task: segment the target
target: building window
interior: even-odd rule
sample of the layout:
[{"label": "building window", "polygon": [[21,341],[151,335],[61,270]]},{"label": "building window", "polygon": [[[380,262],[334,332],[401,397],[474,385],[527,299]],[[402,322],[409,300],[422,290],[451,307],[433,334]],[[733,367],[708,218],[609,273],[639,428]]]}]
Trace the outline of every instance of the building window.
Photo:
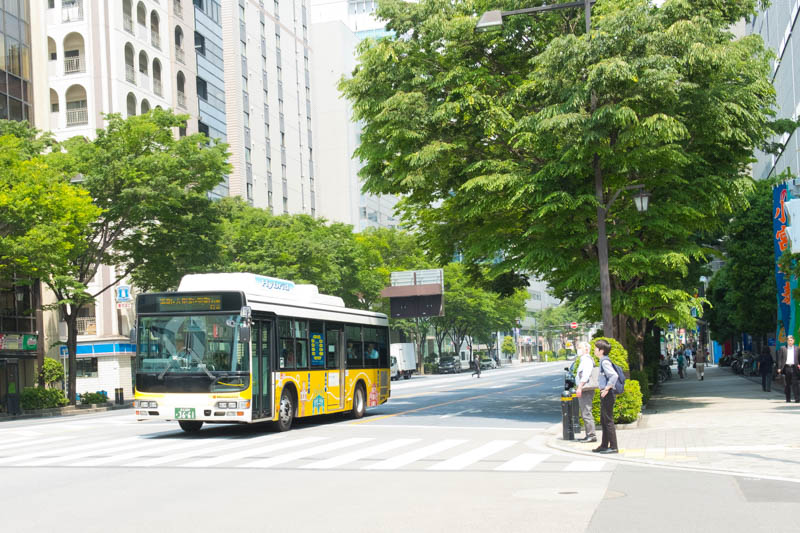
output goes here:
[{"label": "building window", "polygon": [[207,82],[201,78],[197,76],[197,93],[198,97],[207,102],[208,98],[207,87]]},{"label": "building window", "polygon": [[204,0],[193,0],[193,4],[201,10],[204,10]]},{"label": "building window", "polygon": [[76,377],[81,377],[85,378],[98,376],[98,358],[94,357],[89,358],[78,358],[76,361]]},{"label": "building window", "polygon": [[206,134],[204,135],[209,136],[209,126],[206,124],[200,121],[198,121],[198,132],[201,133]]},{"label": "building window", "polygon": [[205,56],[206,53],[205,40],[204,36],[199,33],[195,31],[194,33],[195,49],[198,54]]}]

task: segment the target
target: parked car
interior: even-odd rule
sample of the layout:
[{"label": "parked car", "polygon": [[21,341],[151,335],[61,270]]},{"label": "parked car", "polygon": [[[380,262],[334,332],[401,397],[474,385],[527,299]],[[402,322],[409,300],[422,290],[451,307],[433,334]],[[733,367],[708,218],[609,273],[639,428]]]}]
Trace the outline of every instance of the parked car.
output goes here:
[{"label": "parked car", "polygon": [[497,364],[495,360],[490,358],[482,358],[480,361],[481,368],[482,370],[487,369],[492,369],[497,368]]},{"label": "parked car", "polygon": [[439,373],[461,373],[461,363],[459,359],[455,357],[441,357],[439,360]]}]

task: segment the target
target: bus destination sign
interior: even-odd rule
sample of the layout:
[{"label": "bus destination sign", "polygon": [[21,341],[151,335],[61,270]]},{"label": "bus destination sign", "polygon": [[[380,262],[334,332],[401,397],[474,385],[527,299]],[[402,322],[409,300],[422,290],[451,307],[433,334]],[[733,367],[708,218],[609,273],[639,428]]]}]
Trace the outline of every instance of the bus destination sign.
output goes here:
[{"label": "bus destination sign", "polygon": [[158,306],[161,311],[217,311],[222,310],[222,299],[220,295],[175,295],[157,297]]}]

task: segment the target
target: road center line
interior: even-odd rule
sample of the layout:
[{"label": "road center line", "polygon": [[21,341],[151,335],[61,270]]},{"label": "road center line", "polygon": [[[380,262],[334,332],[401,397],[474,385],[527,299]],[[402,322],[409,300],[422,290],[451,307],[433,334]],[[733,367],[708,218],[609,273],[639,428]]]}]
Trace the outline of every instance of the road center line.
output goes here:
[{"label": "road center line", "polygon": [[418,408],[397,413],[364,419],[356,422],[353,422],[349,425],[354,425],[363,424],[398,416],[412,413],[434,408],[466,401],[487,397],[493,395],[506,393],[541,386],[541,383],[501,391],[496,391],[469,397],[440,403],[428,406]]}]

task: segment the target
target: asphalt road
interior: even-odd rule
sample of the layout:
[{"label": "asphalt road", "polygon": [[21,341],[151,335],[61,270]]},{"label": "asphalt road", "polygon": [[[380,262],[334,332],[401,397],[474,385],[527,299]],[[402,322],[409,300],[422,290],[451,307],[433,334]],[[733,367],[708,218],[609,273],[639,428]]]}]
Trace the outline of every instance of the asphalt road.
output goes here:
[{"label": "asphalt road", "polygon": [[173,423],[135,421],[130,410],[69,418],[29,420],[0,423],[0,530],[4,532],[210,531],[453,532],[536,532],[717,531],[794,531],[792,517],[800,508],[800,485],[701,473],[634,467],[604,457],[595,459],[557,452],[547,446],[548,430],[559,422],[563,363],[507,367],[485,371],[479,380],[468,374],[417,377],[393,383],[391,400],[357,421],[334,415],[299,421],[290,433],[277,433],[269,425],[207,426],[197,434],[185,434]]}]

